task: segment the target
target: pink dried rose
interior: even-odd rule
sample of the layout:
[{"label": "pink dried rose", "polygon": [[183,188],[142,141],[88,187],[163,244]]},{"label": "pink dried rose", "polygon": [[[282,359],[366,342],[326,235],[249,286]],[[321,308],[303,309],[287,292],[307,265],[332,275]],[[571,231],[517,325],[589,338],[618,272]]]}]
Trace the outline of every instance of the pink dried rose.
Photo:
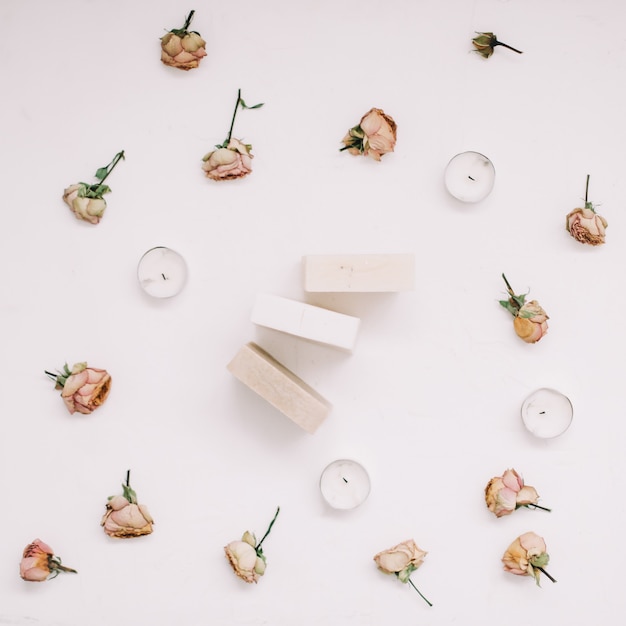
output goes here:
[{"label": "pink dried rose", "polygon": [[263,102],[249,107],[241,97],[241,89],[239,89],[237,99],[228,134],[223,143],[215,146],[216,149],[206,154],[203,158],[202,168],[208,178],[218,181],[233,180],[244,177],[252,172],[251,161],[253,157],[251,153],[252,146],[232,137],[235,119],[239,109],[256,109],[262,107]]},{"label": "pink dried rose", "polygon": [[534,577],[537,585],[540,585],[540,574],[542,573],[548,577],[552,582],[557,582],[545,569],[549,561],[549,556],[546,552],[546,545],[543,538],[533,532],[527,532],[517,538],[507,549],[502,558],[505,571],[517,575],[528,575]]},{"label": "pink dried rose", "polygon": [[508,515],[522,506],[527,507],[532,506],[544,510],[551,511],[537,504],[539,497],[537,492],[534,487],[525,485],[522,477],[513,469],[507,469],[501,477],[495,477],[490,480],[485,489],[485,499],[488,509],[498,517]]},{"label": "pink dried rose", "polygon": [[20,565],[20,577],[26,581],[33,582],[42,582],[56,577],[60,571],[64,572],[77,573],[74,569],[62,565],[60,557],[54,555],[52,548],[39,539],[36,539],[26,547],[23,552],[23,556]]},{"label": "pink dried rose", "polygon": [[278,507],[274,516],[261,540],[257,543],[255,535],[247,530],[243,535],[241,540],[231,542],[224,547],[225,554],[234,571],[238,577],[248,583],[257,583],[260,577],[265,573],[266,565],[266,558],[261,547],[263,542],[269,534],[275,522],[281,508]]},{"label": "pink dried rose", "polygon": [[589,176],[588,174],[586,185],[584,208],[576,208],[567,215],[566,220],[566,228],[573,238],[582,243],[588,244],[593,246],[600,245],[605,243],[605,230],[609,223],[601,216],[597,214],[593,205],[588,199]]},{"label": "pink dried rose", "polygon": [[395,121],[382,110],[377,108],[372,108],[362,118],[358,125],[350,129],[342,141],[345,146],[339,150],[348,150],[352,155],[370,156],[379,162],[384,154],[394,151],[397,127]]},{"label": "pink dried rose", "polygon": [[548,327],[547,320],[550,318],[536,300],[525,302],[525,294],[517,295],[514,293],[504,274],[501,274],[504,280],[510,297],[508,300],[502,300],[498,302],[514,316],[514,329],[517,335],[527,343],[535,343],[541,339],[548,331]]},{"label": "pink dried rose", "polygon": [[65,363],[62,371],[57,374],[47,371],[44,372],[56,382],[55,389],[61,389],[61,396],[71,414],[77,412],[83,414],[89,414],[106,402],[111,386],[111,377],[106,370],[88,367],[86,362],[73,364],[71,369]]},{"label": "pink dried rose", "polygon": [[71,185],[64,190],[63,199],[77,219],[83,220],[93,224],[98,224],[103,215],[107,205],[103,195],[111,191],[110,187],[104,184],[105,180],[113,170],[119,161],[125,158],[124,151],[117,153],[111,162],[107,165],[97,169],[95,176],[99,182],[89,185],[86,183],[82,182]]},{"label": "pink dried rose", "polygon": [[126,477],[126,483],[122,484],[123,494],[109,497],[106,506],[106,511],[101,521],[104,531],[108,536],[116,538],[132,538],[152,533],[154,521],[145,505],[138,504],[136,492],[130,486],[129,481],[130,469]]},{"label": "pink dried rose", "polygon": [[476,32],[477,36],[471,40],[474,47],[474,50],[484,58],[489,58],[493,53],[496,46],[501,46],[522,55],[522,51],[512,47],[509,45],[499,41],[496,36],[491,32]]},{"label": "pink dried rose", "polygon": [[243,177],[252,172],[251,161],[253,157],[250,153],[251,145],[244,144],[237,139],[231,139],[226,147],[218,148],[203,157],[204,163],[202,167],[208,177],[214,180],[229,180]]},{"label": "pink dried rose", "polygon": [[165,35],[161,39],[161,61],[166,65],[187,71],[198,67],[200,60],[207,55],[205,48],[206,44],[198,32],[188,30],[195,12],[193,9],[186,18],[183,27],[179,29],[172,29]]},{"label": "pink dried rose", "polygon": [[420,596],[432,607],[432,602],[428,601],[410,579],[410,574],[420,567],[427,553],[419,548],[413,539],[409,539],[391,548],[378,553],[373,557],[379,570],[387,574],[393,574],[403,583],[409,583]]}]

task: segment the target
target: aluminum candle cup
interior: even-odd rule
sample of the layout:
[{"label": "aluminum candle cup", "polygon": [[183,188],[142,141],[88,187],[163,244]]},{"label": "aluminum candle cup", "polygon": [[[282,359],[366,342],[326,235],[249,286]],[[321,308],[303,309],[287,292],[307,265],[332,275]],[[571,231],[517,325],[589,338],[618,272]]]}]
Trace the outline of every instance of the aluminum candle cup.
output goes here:
[{"label": "aluminum candle cup", "polygon": [[341,459],[333,462],[326,467],[321,475],[320,484],[321,495],[332,508],[346,510],[356,508],[366,500],[370,491],[370,481],[368,473],[363,466],[353,460]]},{"label": "aluminum candle cup", "polygon": [[489,195],[493,188],[495,180],[495,169],[491,161],[486,157],[478,152],[468,151],[459,154],[453,157],[448,164],[445,171],[445,185],[451,195],[461,201],[471,203],[481,201]]},{"label": "aluminum candle cup", "polygon": [[568,397],[553,389],[547,388],[542,388],[529,395],[524,401],[521,408],[522,420],[527,430],[537,437],[542,438],[554,438],[565,432],[569,427],[573,418],[573,407]]},{"label": "aluminum candle cup", "polygon": [[187,278],[187,267],[185,261],[181,255],[175,251],[166,247],[156,247],[147,251],[140,260],[137,271],[138,280],[143,290],[151,296],[158,298],[167,298],[177,295],[185,286]]}]

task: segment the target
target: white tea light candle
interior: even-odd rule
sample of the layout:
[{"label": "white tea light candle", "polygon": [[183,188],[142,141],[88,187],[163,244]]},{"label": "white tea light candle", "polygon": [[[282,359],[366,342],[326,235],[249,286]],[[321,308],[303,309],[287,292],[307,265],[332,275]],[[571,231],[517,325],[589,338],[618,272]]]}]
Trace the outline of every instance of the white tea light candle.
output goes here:
[{"label": "white tea light candle", "polygon": [[461,201],[471,203],[480,201],[487,197],[493,188],[495,180],[495,169],[492,163],[486,156],[474,151],[467,151],[454,156],[450,161],[445,171],[445,185],[451,195]]},{"label": "white tea light candle", "polygon": [[139,283],[146,293],[157,298],[167,298],[177,295],[184,287],[187,277],[187,267],[184,259],[179,253],[166,247],[158,246],[147,251],[140,260],[137,271]]},{"label": "white tea light candle", "polygon": [[573,407],[568,397],[553,389],[547,388],[542,388],[529,395],[524,401],[521,408],[522,420],[526,428],[534,435],[540,438],[551,438],[559,436],[569,428],[573,418]]},{"label": "white tea light candle", "polygon": [[353,509],[362,504],[368,497],[370,490],[370,481],[368,473],[363,466],[353,460],[341,459],[333,462],[324,469],[320,481],[320,488],[322,496],[331,507],[344,510]]}]

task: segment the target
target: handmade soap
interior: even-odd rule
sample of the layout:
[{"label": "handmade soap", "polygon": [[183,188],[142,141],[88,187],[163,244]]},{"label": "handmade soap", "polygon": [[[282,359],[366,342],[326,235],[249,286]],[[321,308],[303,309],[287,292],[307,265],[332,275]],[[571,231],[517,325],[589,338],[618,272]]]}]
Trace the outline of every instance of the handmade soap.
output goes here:
[{"label": "handmade soap", "polygon": [[355,344],[360,323],[359,318],[300,302],[277,296],[265,294],[258,294],[251,315],[251,321],[256,324],[267,327],[310,340],[330,345],[351,351]]},{"label": "handmade soap", "polygon": [[330,412],[331,404],[318,393],[256,344],[251,342],[242,347],[229,364],[227,368],[235,377],[310,434],[314,433]]},{"label": "handmade soap", "polygon": [[370,254],[366,255],[312,255],[303,257],[304,281],[304,289],[308,292],[391,292],[408,291],[414,289],[415,271],[415,260],[412,254]]}]

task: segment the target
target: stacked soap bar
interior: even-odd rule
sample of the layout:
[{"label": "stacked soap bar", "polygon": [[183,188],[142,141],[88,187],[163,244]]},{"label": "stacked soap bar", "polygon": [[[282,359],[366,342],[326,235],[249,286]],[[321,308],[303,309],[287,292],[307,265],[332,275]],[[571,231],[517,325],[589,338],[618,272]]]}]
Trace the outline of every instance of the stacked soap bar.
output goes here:
[{"label": "stacked soap bar", "polygon": [[304,281],[304,289],[308,292],[388,292],[409,291],[414,289],[415,271],[414,254],[374,254],[372,255],[312,255],[303,257]]},{"label": "stacked soap bar", "polygon": [[256,324],[306,339],[352,351],[356,340],[360,323],[359,318],[300,302],[277,296],[265,294],[259,294],[256,299],[251,315],[251,321]]},{"label": "stacked soap bar", "polygon": [[251,342],[243,346],[227,367],[234,376],[309,433],[314,433],[330,412],[331,404],[312,388],[257,345]]}]

